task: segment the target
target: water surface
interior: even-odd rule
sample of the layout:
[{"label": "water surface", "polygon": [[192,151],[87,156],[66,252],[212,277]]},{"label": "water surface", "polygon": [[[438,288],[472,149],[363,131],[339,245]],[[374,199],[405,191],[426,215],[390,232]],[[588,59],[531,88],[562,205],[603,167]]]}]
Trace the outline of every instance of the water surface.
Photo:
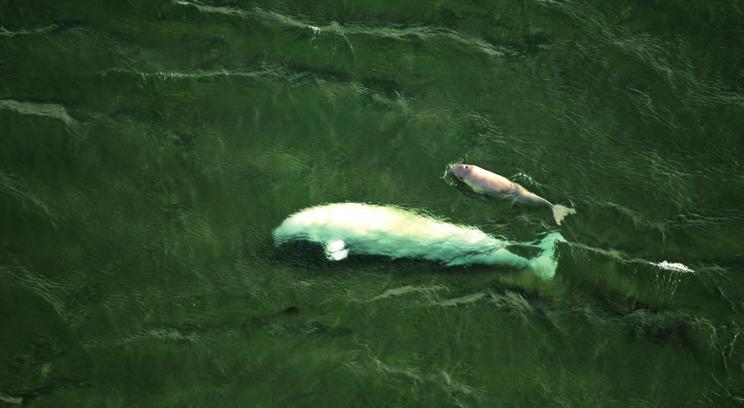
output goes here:
[{"label": "water surface", "polygon": [[[527,0],[522,2],[402,1],[348,2],[313,1],[129,1],[125,2],[5,0],[0,3],[0,404],[45,406],[735,406],[744,400],[744,245],[744,141],[740,130],[744,128],[744,7],[739,1],[649,1]],[[522,272],[496,267],[445,268],[428,262],[352,256],[340,262],[325,261],[322,249],[308,244],[274,247],[270,233],[288,214],[313,205],[347,201],[397,205],[420,210],[515,241],[530,241],[558,229],[568,241],[558,246],[559,267],[554,279],[546,282]],[[548,212],[478,198],[442,175],[447,163],[469,161],[513,179],[550,200],[577,208],[559,229]],[[661,268],[662,261],[682,263],[694,273]]]}]

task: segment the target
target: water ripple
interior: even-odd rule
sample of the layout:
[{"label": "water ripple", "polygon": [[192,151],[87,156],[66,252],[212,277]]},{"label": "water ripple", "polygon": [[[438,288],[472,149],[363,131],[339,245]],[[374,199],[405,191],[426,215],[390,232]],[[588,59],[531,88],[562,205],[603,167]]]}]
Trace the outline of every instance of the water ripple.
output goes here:
[{"label": "water ripple", "polygon": [[58,104],[54,104],[30,102],[22,102],[11,99],[0,100],[0,109],[4,109],[22,115],[30,115],[41,116],[59,120],[69,126],[77,123],[68,113],[64,106]]},{"label": "water ripple", "polygon": [[441,285],[425,286],[420,286],[406,285],[406,286],[389,289],[386,290],[382,293],[369,299],[368,302],[370,302],[411,294],[426,294],[426,295],[442,291],[449,291],[447,287]]},{"label": "water ripple", "polygon": [[18,176],[11,174],[0,172],[0,192],[4,192],[14,197],[25,205],[27,203],[31,205],[31,207],[37,209],[48,220],[54,225],[55,216],[47,203],[34,192],[29,183],[22,179]]},{"label": "water ripple", "polygon": [[58,28],[58,26],[54,24],[51,25],[37,28],[16,30],[14,31],[9,30],[2,26],[0,26],[0,36],[9,37],[23,36],[27,35],[44,34]]},{"label": "water ripple", "polygon": [[610,249],[608,250],[574,242],[568,242],[569,246],[601,254],[608,257],[623,263],[640,264],[652,266],[656,268],[679,273],[693,273],[695,271],[683,263],[673,261],[663,260],[655,262],[629,255],[622,251],[615,249]]},{"label": "water ripple", "polygon": [[251,19],[257,18],[270,24],[306,30],[313,36],[317,36],[327,32],[342,36],[353,53],[354,48],[345,35],[365,35],[392,39],[404,41],[410,38],[415,38],[420,40],[437,39],[444,39],[494,57],[503,57],[511,52],[507,48],[496,46],[482,39],[463,35],[453,30],[441,27],[417,26],[376,26],[361,24],[341,24],[334,22],[324,25],[305,23],[293,17],[255,7],[251,11],[227,6],[211,6],[192,1],[174,0],[173,3],[182,6],[194,7],[201,12],[212,13]]},{"label": "water ripple", "polygon": [[[688,46],[683,39],[667,40],[645,33],[634,33],[621,25],[613,24],[595,7],[585,10],[577,2],[570,0],[561,1],[553,0],[534,0],[537,4],[559,10],[577,22],[582,29],[586,30],[594,42],[617,48],[641,61],[654,71],[673,88],[687,87],[690,91],[683,103],[691,108],[697,105],[714,105],[721,104],[732,105],[744,110],[744,96],[735,91],[718,80],[701,78],[695,71],[697,65]],[[645,110],[642,114],[658,118],[658,114],[650,104],[646,94]],[[582,52],[593,54],[600,54],[596,47],[582,45]],[[673,121],[661,120],[663,124],[675,131],[676,127]]]},{"label": "water ripple", "polygon": [[376,376],[380,378],[401,380],[414,386],[418,386],[424,383],[434,385],[446,395],[450,402],[457,406],[466,406],[462,398],[473,399],[467,402],[480,402],[483,397],[482,392],[477,388],[456,379],[454,375],[444,370],[437,372],[424,372],[415,367],[400,366],[387,363],[374,354],[368,346],[364,345],[364,350],[359,351],[363,355],[362,359],[354,358],[344,366],[353,373],[363,377]]}]

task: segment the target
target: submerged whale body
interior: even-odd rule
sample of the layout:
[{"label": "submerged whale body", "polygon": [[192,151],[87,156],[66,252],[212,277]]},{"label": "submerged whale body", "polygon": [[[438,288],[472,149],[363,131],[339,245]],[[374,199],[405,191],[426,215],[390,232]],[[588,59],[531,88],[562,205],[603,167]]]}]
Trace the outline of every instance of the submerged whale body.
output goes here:
[{"label": "submerged whale body", "polygon": [[[437,262],[449,266],[476,264],[509,266],[516,268],[530,268],[540,277],[549,279],[554,276],[557,265],[554,255],[556,242],[564,240],[558,232],[549,233],[539,243],[521,243],[498,239],[474,227],[453,224],[416,212],[392,206],[385,206],[356,203],[337,203],[308,208],[289,216],[272,233],[277,246],[292,240],[305,240],[321,244],[328,260],[341,260],[352,254],[381,255],[395,259],[404,258],[422,259]],[[516,244],[537,247],[542,251],[532,260],[508,251],[507,246]]]}]

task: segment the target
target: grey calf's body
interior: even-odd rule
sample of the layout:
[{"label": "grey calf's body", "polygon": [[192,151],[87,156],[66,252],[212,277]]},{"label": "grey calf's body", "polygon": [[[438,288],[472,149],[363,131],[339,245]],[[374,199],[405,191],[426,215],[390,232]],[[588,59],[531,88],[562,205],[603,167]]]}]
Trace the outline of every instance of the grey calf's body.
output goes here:
[{"label": "grey calf's body", "polygon": [[559,226],[565,216],[575,213],[575,210],[561,205],[555,205],[536,194],[502,176],[474,165],[468,164],[458,164],[450,166],[450,170],[454,176],[466,184],[477,193],[502,198],[509,198],[515,201],[531,205],[544,206],[552,210],[555,221]]}]

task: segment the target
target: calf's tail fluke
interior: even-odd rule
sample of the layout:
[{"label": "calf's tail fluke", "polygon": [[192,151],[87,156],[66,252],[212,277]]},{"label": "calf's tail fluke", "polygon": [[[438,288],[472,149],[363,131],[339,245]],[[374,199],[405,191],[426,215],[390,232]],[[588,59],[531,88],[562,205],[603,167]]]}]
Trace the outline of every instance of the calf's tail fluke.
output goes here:
[{"label": "calf's tail fluke", "polygon": [[576,214],[576,210],[565,206],[556,204],[551,206],[553,216],[557,224],[560,225],[565,217],[572,214]]},{"label": "calf's tail fluke", "polygon": [[546,280],[550,280],[554,277],[558,264],[555,256],[556,242],[565,242],[565,240],[559,232],[552,232],[545,236],[537,245],[541,249],[541,253],[536,257],[529,261],[529,266],[537,276]]}]

